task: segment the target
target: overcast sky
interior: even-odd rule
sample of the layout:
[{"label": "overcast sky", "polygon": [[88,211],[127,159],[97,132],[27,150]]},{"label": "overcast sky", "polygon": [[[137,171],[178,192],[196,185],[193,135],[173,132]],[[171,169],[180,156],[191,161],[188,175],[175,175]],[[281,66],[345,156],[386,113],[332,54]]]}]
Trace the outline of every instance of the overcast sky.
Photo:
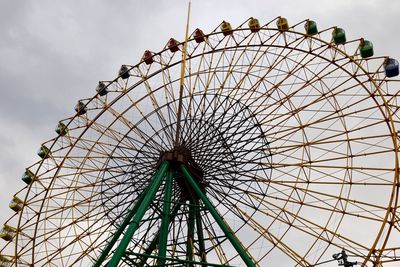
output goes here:
[{"label": "overcast sky", "polygon": [[[184,36],[187,1],[155,0],[140,1],[72,0],[65,1],[49,0],[22,1],[8,0],[0,0],[0,138],[1,142],[0,165],[0,222],[4,222],[11,214],[8,204],[14,193],[24,186],[20,178],[25,168],[37,161],[36,151],[41,143],[55,136],[54,128],[59,120],[72,115],[74,106],[78,99],[92,96],[98,80],[114,79],[121,64],[134,64],[139,61],[144,50],[160,51],[171,36],[181,41]],[[221,0],[217,1],[205,0],[193,0],[192,5],[190,32],[198,27],[207,32],[213,29],[223,20],[229,21],[234,27],[251,16],[257,17],[262,24],[280,15],[286,17],[291,24],[308,18],[317,21],[319,30],[336,25],[345,29],[349,39],[364,37],[374,42],[375,54],[388,55],[400,59],[400,1],[392,0],[321,0],[315,1]]]}]

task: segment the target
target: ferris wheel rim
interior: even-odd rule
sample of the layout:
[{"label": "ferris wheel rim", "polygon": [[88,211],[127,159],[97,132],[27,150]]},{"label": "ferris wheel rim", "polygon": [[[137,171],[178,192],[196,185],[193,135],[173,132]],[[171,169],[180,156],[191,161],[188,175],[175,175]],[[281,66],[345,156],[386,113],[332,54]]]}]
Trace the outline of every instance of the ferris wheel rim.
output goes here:
[{"label": "ferris wheel rim", "polygon": [[[395,174],[394,181],[398,180],[398,154],[397,137],[396,139],[397,131],[396,132],[395,129],[393,121],[391,112],[387,102],[382,93],[379,87],[371,76],[366,70],[362,68],[361,64],[355,60],[354,59],[354,63],[360,66],[363,70],[365,74],[369,76],[371,81],[373,82],[379,94],[379,95],[384,103],[384,106],[385,110],[389,115],[390,127],[388,124],[388,128],[389,128],[392,135],[393,145],[395,146],[395,150],[396,160],[395,159],[396,168],[397,172]],[[398,190],[395,183],[393,183],[392,194],[391,202],[395,201],[394,198],[394,191],[398,194]],[[122,94],[116,98],[114,100],[110,105],[111,106],[131,90],[133,90],[133,88],[131,88],[126,92]],[[391,211],[388,209],[385,221],[382,225],[381,232],[382,233],[384,225],[387,221],[388,216]],[[78,137],[76,142],[84,135],[86,131],[90,126],[91,124],[81,133],[82,134]],[[53,143],[50,149],[54,146],[58,139],[62,137],[59,136],[54,139],[53,138]],[[91,98],[87,104],[88,104],[96,99],[97,99],[97,95],[96,95]],[[76,118],[80,116],[76,114],[75,116],[70,119],[69,123],[73,123],[71,122]],[[206,36],[218,35],[216,34],[221,34],[221,32],[215,32],[213,33]],[[98,117],[99,117],[107,110],[105,109],[100,112],[99,111]],[[140,63],[134,66],[129,70],[131,70],[136,67],[143,63],[143,61],[140,62]],[[249,29],[235,29],[235,32],[240,30],[244,31]],[[308,38],[315,38],[316,40],[316,37],[312,36],[306,36],[305,39]],[[62,168],[63,164],[61,164],[57,169],[57,173],[61,167]],[[347,58],[348,57],[352,60],[353,60],[351,56],[345,54]],[[384,112],[381,110],[381,106],[378,106],[382,113],[384,116]],[[194,38],[193,38],[189,40],[193,43],[194,43]],[[119,78],[118,76],[113,82],[117,81]],[[96,117],[94,120],[90,123],[94,123],[96,121]],[[375,246],[378,243],[377,238],[375,242]],[[51,185],[49,185],[48,189],[45,190],[49,191]],[[70,149],[70,152],[73,148],[73,144]],[[20,222],[18,222],[18,227],[20,226]],[[291,32],[296,34],[299,32]],[[164,49],[160,54],[164,51],[168,49]],[[384,251],[380,251],[381,255]],[[27,192],[26,198],[28,197],[28,193]],[[305,35],[306,34],[302,33],[301,34],[305,36]],[[339,49],[338,48],[334,46],[335,49]],[[364,86],[362,87],[366,90],[367,90]],[[43,164],[44,160],[40,162]],[[38,170],[39,170],[41,166],[40,164]],[[272,29],[277,31],[279,31],[276,29]],[[201,57],[201,54],[197,55]],[[176,62],[177,65],[180,62]],[[156,76],[156,73],[152,74]],[[149,76],[149,80],[151,77],[153,76]],[[68,155],[69,151],[66,155],[67,157]],[[112,82],[111,83],[106,86],[109,86]],[[148,97],[148,95],[143,97]],[[100,135],[99,140],[101,137]],[[31,183],[30,188],[32,185]],[[263,28],[260,29],[263,30]],[[170,82],[173,83],[173,81]],[[393,225],[390,226],[393,227]],[[29,189],[28,192],[30,191]],[[39,221],[39,216],[38,219]],[[388,239],[388,234],[387,237]],[[372,253],[372,248],[371,251]]]}]

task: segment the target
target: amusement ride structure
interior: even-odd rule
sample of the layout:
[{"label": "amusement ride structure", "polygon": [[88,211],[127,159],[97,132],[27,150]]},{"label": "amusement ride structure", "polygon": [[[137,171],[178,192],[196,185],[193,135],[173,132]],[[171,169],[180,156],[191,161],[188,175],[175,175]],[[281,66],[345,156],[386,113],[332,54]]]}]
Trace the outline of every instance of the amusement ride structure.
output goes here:
[{"label": "amusement ride structure", "polygon": [[73,116],[58,122],[55,137],[39,146],[40,161],[26,168],[22,179],[26,186],[16,193],[10,204],[15,213],[5,224],[1,233],[0,266],[280,266],[322,266],[332,261],[333,266],[395,266],[400,248],[399,177],[399,104],[398,61],[392,58],[374,55],[372,42],[365,39],[348,40],[343,29],[336,27],[320,30],[315,22],[308,19],[292,25],[282,16],[262,25],[253,17],[235,28],[225,21],[208,34],[197,28],[181,42],[171,38],[160,52],[146,51],[138,64],[123,65],[115,79],[98,83],[94,96],[78,101]]}]

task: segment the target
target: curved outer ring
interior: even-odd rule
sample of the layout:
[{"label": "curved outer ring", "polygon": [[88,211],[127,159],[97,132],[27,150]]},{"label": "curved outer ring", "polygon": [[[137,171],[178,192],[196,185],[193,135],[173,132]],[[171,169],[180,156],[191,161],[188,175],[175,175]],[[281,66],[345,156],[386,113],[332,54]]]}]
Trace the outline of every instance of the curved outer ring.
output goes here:
[{"label": "curved outer ring", "polygon": [[[387,120],[386,122],[391,132],[395,155],[395,165],[392,190],[385,217],[381,227],[375,239],[374,243],[364,261],[361,265],[365,265],[369,261],[372,256],[377,257],[372,262],[379,262],[380,258],[387,243],[396,218],[395,216],[399,195],[399,157],[398,153],[399,151],[397,137],[397,132],[394,125],[392,113],[382,91],[376,82],[361,64],[356,60],[354,58],[338,47],[331,44],[322,39],[320,39],[315,36],[309,36],[304,33],[290,30],[293,28],[290,28],[288,32],[318,41],[335,50],[343,55],[347,58],[354,64],[356,64],[374,85],[384,105],[385,109],[384,111],[380,109],[381,113]],[[133,85],[110,102],[107,106],[111,106],[126,94],[145,80],[142,81]],[[107,110],[104,109],[100,111],[80,134],[77,138],[77,142],[85,133],[88,128]],[[387,225],[388,223],[389,225],[381,250],[380,248],[377,255],[373,255],[376,251],[377,246]],[[182,60],[179,60],[170,65],[166,65],[147,76],[148,79],[173,65],[180,64]],[[15,255],[18,255],[18,238],[19,232],[17,232],[17,236],[15,238]],[[234,32],[247,31],[251,34],[249,28],[240,28],[240,26],[232,31]],[[53,144],[49,147],[50,151],[59,138],[59,136],[49,141],[53,141]],[[63,165],[64,160],[62,160],[56,171],[55,176],[57,176],[60,169]],[[215,30],[206,36],[211,36],[223,33]],[[75,114],[66,125],[68,127],[73,120],[80,115]],[[28,187],[28,191],[25,196],[24,201],[28,199],[29,192],[32,185],[31,183]],[[269,28],[261,27],[260,30],[266,30],[279,31],[275,28]],[[129,70],[136,68],[144,62],[143,60],[137,64],[129,68]],[[72,143],[69,150],[65,155],[66,158],[76,143]],[[92,101],[97,99],[97,94],[88,100],[87,105]],[[155,55],[160,55],[169,49],[165,47],[163,50]],[[35,176],[40,169],[44,161],[43,159],[39,165]],[[21,223],[22,215],[20,215],[18,221],[18,230]],[[107,87],[118,80],[119,76],[107,85]],[[53,182],[51,182],[47,188],[46,196]],[[194,38],[190,38],[187,42],[194,43]],[[34,251],[32,251],[32,260],[34,263]],[[309,51],[298,49],[297,50],[309,53]],[[42,205],[38,213],[42,211],[44,201]],[[33,241],[32,247],[35,248],[35,241]],[[387,112],[387,117],[383,112]],[[196,56],[201,56],[201,54],[197,54]],[[322,58],[324,58],[319,55],[315,55]],[[36,220],[39,220],[39,215]],[[390,219],[388,218],[392,215]]]}]

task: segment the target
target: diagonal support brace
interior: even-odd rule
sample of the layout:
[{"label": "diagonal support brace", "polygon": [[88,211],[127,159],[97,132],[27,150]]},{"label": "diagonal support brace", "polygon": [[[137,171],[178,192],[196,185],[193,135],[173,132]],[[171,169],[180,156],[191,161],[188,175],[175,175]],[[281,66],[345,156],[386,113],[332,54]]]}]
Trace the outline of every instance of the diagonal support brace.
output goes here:
[{"label": "diagonal support brace", "polygon": [[122,223],[117,230],[113,235],[112,239],[109,241],[107,245],[103,250],[100,256],[97,260],[93,266],[94,267],[100,267],[115,244],[125,229],[129,224],[133,217],[136,213],[141,205],[143,200],[147,194],[149,186],[142,193],[133,207],[128,213],[124,219]]},{"label": "diagonal support brace", "polygon": [[167,172],[167,177],[165,185],[164,202],[161,227],[160,231],[159,246],[159,247],[157,263],[158,266],[164,266],[166,262],[165,258],[166,258],[167,247],[168,239],[168,229],[170,222],[170,211],[172,191],[173,181],[173,175],[171,171]]},{"label": "diagonal support brace", "polygon": [[[167,161],[160,166],[148,188],[143,195],[143,200],[137,203],[130,213],[129,212],[130,217],[125,219],[124,224],[126,221],[130,224],[127,230],[115,251],[110,261],[107,265],[107,267],[116,267],[119,263],[127,248],[135,232],[139,228],[140,222],[148,208],[161,184],[167,170],[169,166],[169,162]],[[106,249],[108,250],[107,254],[103,252],[101,257],[102,261],[98,260],[95,265],[97,267],[102,263],[114,244],[108,244]],[[121,235],[124,229],[119,229],[118,233]],[[119,238],[114,236],[112,240],[116,239],[115,242]],[[133,217],[132,222],[130,219]]]},{"label": "diagonal support brace", "polygon": [[211,202],[191,175],[185,165],[180,165],[180,169],[190,185],[193,189],[197,195],[203,202],[208,211],[209,211],[215,220],[230,242],[245,263],[249,267],[254,267],[256,266],[239,241],[236,237],[232,232],[226,223],[221,217]]}]

